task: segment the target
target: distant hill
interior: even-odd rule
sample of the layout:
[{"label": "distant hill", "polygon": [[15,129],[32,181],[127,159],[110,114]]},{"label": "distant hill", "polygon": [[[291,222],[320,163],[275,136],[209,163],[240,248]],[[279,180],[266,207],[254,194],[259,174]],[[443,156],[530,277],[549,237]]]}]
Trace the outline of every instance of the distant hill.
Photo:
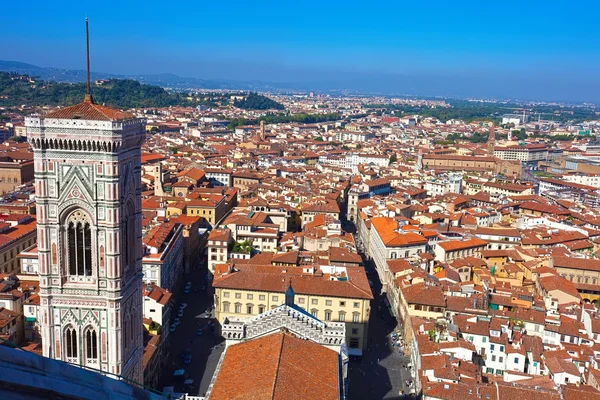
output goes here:
[{"label": "distant hill", "polygon": [[260,95],[256,93],[251,93],[243,99],[237,100],[234,102],[234,106],[242,109],[253,110],[267,110],[271,109],[282,110],[286,108],[283,105],[267,97]]},{"label": "distant hill", "polygon": [[[184,78],[171,73],[140,75],[119,75],[92,71],[92,80],[119,79],[132,79],[142,83],[176,89],[219,89],[242,90],[255,90],[269,86],[267,84],[221,80],[207,80],[195,78]],[[34,77],[38,77],[45,81],[50,81],[74,83],[81,83],[86,81],[86,70],[75,70],[40,67],[35,65],[14,61],[6,61],[0,60],[0,71],[13,72]]]},{"label": "distant hill", "polygon": [[[234,92],[230,93],[216,93],[210,96],[204,95],[189,97],[187,93],[166,90],[159,86],[146,84],[130,79],[119,79],[111,78],[93,86],[92,93],[96,102],[119,108],[164,107],[177,105],[182,106],[191,106],[204,105],[212,107],[216,107],[230,104],[230,98],[233,93],[240,98],[234,105],[240,108],[249,109],[272,109],[283,110],[284,106],[265,96],[255,93]],[[75,83],[48,81],[13,72],[0,72],[0,106],[64,106],[78,103],[83,99],[86,89],[85,83]]]},{"label": "distant hill", "polygon": [[[83,99],[86,88],[84,83],[76,83],[56,82],[31,79],[26,75],[21,75],[13,73],[0,72],[0,106],[18,106],[22,105],[35,106],[49,105],[47,106],[70,105],[78,103]],[[158,86],[142,84],[133,80],[110,79],[101,86],[94,86],[93,91],[94,99],[99,103],[119,108],[148,107],[162,107],[176,105],[193,105],[182,93],[171,93]]]}]

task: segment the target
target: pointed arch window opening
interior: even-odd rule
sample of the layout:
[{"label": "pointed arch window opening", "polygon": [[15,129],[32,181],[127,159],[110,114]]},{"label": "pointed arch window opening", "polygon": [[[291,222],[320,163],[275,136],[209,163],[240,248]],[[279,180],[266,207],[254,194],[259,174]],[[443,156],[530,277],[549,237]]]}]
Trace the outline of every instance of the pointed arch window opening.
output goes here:
[{"label": "pointed arch window opening", "polygon": [[69,274],[75,276],[92,277],[92,256],[91,233],[91,228],[89,223],[85,222],[70,222],[68,225],[68,233],[67,237],[68,241],[69,257]]},{"label": "pointed arch window opening", "polygon": [[125,217],[123,221],[123,228],[121,232],[124,236],[122,239],[123,261],[123,266],[124,268],[123,275],[127,275],[133,272],[135,267],[135,263],[137,258],[135,242],[136,241],[135,220],[135,212],[133,207],[131,204],[127,204]]},{"label": "pointed arch window opening", "polygon": [[91,363],[96,363],[98,360],[98,337],[95,329],[89,327],[85,334],[85,350],[86,362]]},{"label": "pointed arch window opening", "polygon": [[65,338],[64,336],[65,344],[65,354],[67,362],[76,363],[78,359],[78,354],[77,350],[78,346],[76,328],[70,327],[65,330]]},{"label": "pointed arch window opening", "polygon": [[87,215],[80,211],[76,211],[70,215],[67,221],[66,228],[66,236],[68,255],[68,274],[78,280],[82,278],[88,279],[93,277],[92,236],[91,224]]}]

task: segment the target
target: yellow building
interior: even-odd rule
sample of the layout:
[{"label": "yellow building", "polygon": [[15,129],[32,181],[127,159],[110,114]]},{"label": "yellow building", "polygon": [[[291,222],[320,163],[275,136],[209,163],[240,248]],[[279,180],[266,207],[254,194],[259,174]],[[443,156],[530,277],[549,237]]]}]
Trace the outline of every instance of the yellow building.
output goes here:
[{"label": "yellow building", "polygon": [[226,196],[223,195],[211,194],[206,195],[202,194],[200,198],[195,200],[186,201],[186,210],[188,216],[199,216],[204,218],[213,226],[223,218],[227,210],[226,200]]},{"label": "yellow building", "polygon": [[593,301],[600,299],[600,259],[591,259],[560,256],[553,256],[553,268],[563,277],[572,282],[577,289],[581,297],[588,300]]},{"label": "yellow building", "polygon": [[37,223],[35,218],[29,215],[13,215],[5,218],[6,222],[0,223],[0,274],[20,272],[20,262],[17,257],[20,252],[30,247],[36,243],[37,233]]},{"label": "yellow building", "polygon": [[221,325],[226,318],[231,317],[243,318],[255,316],[284,304],[286,291],[291,282],[294,289],[296,305],[320,320],[346,323],[346,341],[350,354],[361,354],[367,343],[368,322],[370,311],[370,302],[373,297],[364,269],[360,267],[312,266],[283,268],[270,266],[246,265],[229,265],[221,264],[216,267],[213,283],[215,294],[215,317]]}]

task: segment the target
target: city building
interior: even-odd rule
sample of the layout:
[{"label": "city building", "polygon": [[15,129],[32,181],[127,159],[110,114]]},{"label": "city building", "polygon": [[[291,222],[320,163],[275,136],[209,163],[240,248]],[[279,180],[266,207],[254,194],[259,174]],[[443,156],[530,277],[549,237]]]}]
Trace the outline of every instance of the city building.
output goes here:
[{"label": "city building", "polygon": [[217,266],[213,282],[215,293],[215,316],[222,329],[229,318],[250,318],[276,308],[285,303],[285,295],[287,288],[291,285],[295,293],[295,304],[303,310],[325,323],[334,322],[346,322],[346,340],[349,355],[360,355],[367,346],[368,322],[370,310],[370,302],[373,296],[363,267],[312,266],[294,267],[280,267],[253,265],[222,265]]},{"label": "city building", "polygon": [[176,290],[181,282],[181,279],[184,272],[184,258],[185,252],[184,245],[183,228],[182,224],[172,221],[156,225],[147,233],[143,240],[145,252],[142,261],[142,269],[144,282],[154,284],[172,292]]},{"label": "city building", "polygon": [[144,121],[124,112],[96,104],[88,90],[84,101],[76,105],[55,110],[43,116],[26,118],[28,140],[34,152],[40,287],[40,307],[43,356],[123,376],[136,382],[143,382],[142,357],[143,350],[142,301],[142,274],[140,146],[145,136]]}]

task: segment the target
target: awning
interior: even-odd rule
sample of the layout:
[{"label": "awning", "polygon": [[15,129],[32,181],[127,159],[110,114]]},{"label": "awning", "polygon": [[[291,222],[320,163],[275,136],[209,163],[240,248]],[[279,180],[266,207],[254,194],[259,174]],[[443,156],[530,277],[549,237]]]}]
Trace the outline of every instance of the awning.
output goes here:
[{"label": "awning", "polygon": [[36,318],[34,317],[25,317],[25,321],[28,322],[35,322],[36,320]]},{"label": "awning", "polygon": [[348,355],[351,356],[362,356],[363,354],[363,353],[362,349],[358,348],[348,348]]}]

